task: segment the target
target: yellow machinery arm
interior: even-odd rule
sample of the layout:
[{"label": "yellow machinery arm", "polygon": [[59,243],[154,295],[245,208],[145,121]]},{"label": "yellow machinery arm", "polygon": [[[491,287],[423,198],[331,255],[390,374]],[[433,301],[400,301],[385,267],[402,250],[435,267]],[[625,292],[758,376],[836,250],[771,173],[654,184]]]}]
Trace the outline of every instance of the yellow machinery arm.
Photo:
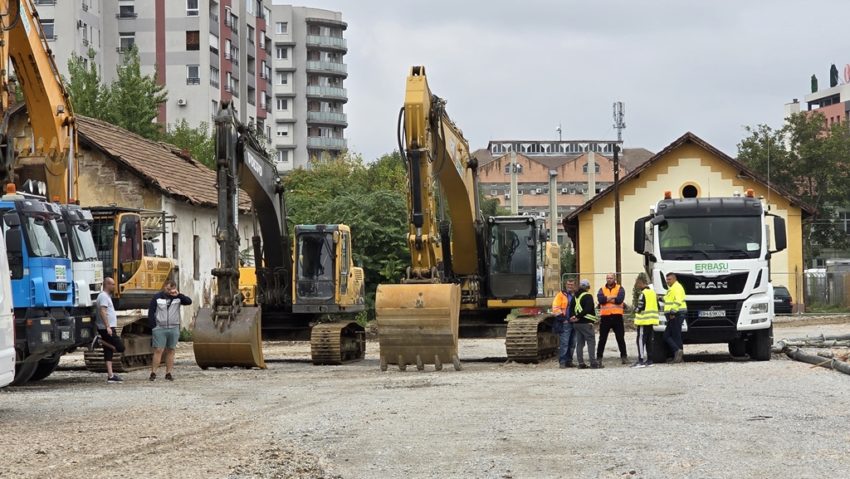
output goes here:
[{"label": "yellow machinery arm", "polygon": [[77,165],[75,159],[77,148],[77,135],[75,121],[71,105],[57,68],[44,36],[37,12],[31,0],[0,0],[0,61],[3,69],[0,78],[0,107],[4,116],[4,127],[1,133],[5,136],[12,99],[10,92],[8,65],[10,60],[14,67],[18,85],[23,94],[30,120],[33,135],[32,142],[16,162],[13,158],[4,158],[1,170],[9,180],[13,171],[18,167],[43,165],[48,197],[66,204],[70,199],[77,198]]}]

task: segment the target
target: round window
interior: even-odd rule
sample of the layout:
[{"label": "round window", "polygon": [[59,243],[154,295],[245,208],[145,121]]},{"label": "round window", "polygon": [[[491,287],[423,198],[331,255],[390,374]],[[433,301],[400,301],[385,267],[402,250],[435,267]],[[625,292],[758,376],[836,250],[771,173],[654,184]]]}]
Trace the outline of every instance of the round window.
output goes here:
[{"label": "round window", "polygon": [[683,187],[681,191],[681,196],[684,198],[696,198],[698,195],[698,190],[696,186],[691,184],[688,184]]}]

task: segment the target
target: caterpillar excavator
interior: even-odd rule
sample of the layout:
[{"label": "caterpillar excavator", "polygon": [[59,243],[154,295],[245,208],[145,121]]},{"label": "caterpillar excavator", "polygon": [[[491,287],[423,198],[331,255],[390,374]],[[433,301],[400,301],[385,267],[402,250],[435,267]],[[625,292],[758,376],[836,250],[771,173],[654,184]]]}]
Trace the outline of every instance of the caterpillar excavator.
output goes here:
[{"label": "caterpillar excavator", "polygon": [[[93,299],[100,290],[104,272],[114,275],[113,257],[122,274],[116,292],[116,306],[123,304],[123,309],[136,309],[138,304],[120,299],[124,296],[150,297],[161,289],[164,279],[172,274],[174,262],[168,259],[148,257],[142,254],[141,242],[100,241],[93,232],[137,231],[140,239],[142,234],[141,217],[137,212],[102,208],[94,219],[79,210],[79,187],[78,134],[72,105],[44,35],[36,7],[31,0],[10,1],[0,0],[0,101],[2,120],[0,127],[0,179],[5,183],[14,183],[17,190],[27,190],[27,186],[40,185],[39,195],[45,200],[61,203],[63,239],[67,235],[66,253],[72,261],[74,298],[70,316],[92,326]],[[152,359],[150,333],[144,320],[126,319],[120,332],[126,343],[139,345],[131,362],[129,352],[115,358],[116,371],[149,364]],[[43,359],[33,377],[47,377],[58,362],[58,356],[54,355]],[[76,325],[75,346],[91,343],[90,337],[83,338],[83,333],[93,333],[93,327]],[[103,367],[102,358],[98,361],[97,352],[87,353],[86,364],[93,371]],[[22,94],[24,105],[15,105],[15,89]],[[7,67],[10,63],[14,68],[14,82]],[[91,249],[93,243],[99,244],[96,256]],[[97,228],[98,222],[110,225],[105,228]],[[18,340],[22,340],[23,329],[19,328]],[[25,112],[27,121],[20,121]],[[110,263],[104,268],[103,261]]]},{"label": "caterpillar excavator", "polygon": [[401,285],[378,285],[376,300],[376,313],[379,335],[381,369],[386,370],[391,363],[403,370],[414,363],[420,371],[429,363],[439,370],[446,361],[461,369],[457,338],[506,336],[507,359],[519,362],[535,362],[556,353],[558,340],[551,330],[553,317],[547,312],[558,289],[559,256],[558,245],[549,242],[542,220],[529,216],[500,216],[484,218],[479,208],[477,160],[471,156],[466,138],[445,111],[446,101],[433,94],[429,88],[424,66],[413,66],[407,79],[405,101],[399,115],[398,135],[399,149],[407,166],[409,223],[408,243],[411,254],[411,263]]},{"label": "caterpillar excavator", "polygon": [[[310,338],[313,364],[338,364],[363,358],[365,354],[365,329],[350,319],[365,308],[363,270],[353,266],[350,229],[345,225],[296,225],[294,246],[289,233],[284,189],[276,169],[252,132],[236,120],[231,105],[224,101],[215,119],[218,201],[217,241],[220,251],[220,263],[213,271],[216,293],[211,307],[200,309],[193,333],[193,345],[196,363],[203,369],[211,367],[266,367],[262,349],[262,336],[299,340]],[[259,231],[252,239],[255,266],[253,276],[239,282],[247,267],[239,265],[238,198],[241,190],[250,197]]]}]

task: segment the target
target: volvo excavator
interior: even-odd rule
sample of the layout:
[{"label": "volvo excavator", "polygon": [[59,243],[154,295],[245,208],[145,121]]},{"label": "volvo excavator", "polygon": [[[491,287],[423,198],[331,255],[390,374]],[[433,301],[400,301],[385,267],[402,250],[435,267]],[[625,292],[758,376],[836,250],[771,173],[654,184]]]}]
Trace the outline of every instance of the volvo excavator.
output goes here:
[{"label": "volvo excavator", "polygon": [[[218,217],[216,237],[220,252],[220,263],[213,271],[216,293],[211,307],[200,309],[193,333],[193,345],[196,363],[203,369],[211,367],[266,367],[262,349],[262,336],[299,340],[310,338],[313,364],[338,364],[363,358],[365,354],[365,329],[350,319],[365,308],[363,269],[353,266],[350,229],[345,225],[296,225],[294,246],[289,233],[284,188],[275,167],[250,129],[238,122],[229,103],[224,102],[215,119],[216,162],[218,195]],[[240,240],[237,221],[239,217],[238,200],[241,190],[250,197],[259,230],[252,239],[254,268],[255,289],[246,281],[239,282],[247,267],[240,265]]]},{"label": "volvo excavator", "polygon": [[376,300],[376,313],[379,335],[381,369],[386,370],[391,363],[403,370],[414,363],[420,371],[427,364],[434,364],[437,370],[450,361],[459,370],[458,337],[506,336],[507,359],[519,362],[535,362],[556,353],[558,340],[551,331],[553,317],[547,312],[558,289],[559,257],[558,244],[549,243],[543,221],[531,216],[499,216],[484,218],[479,208],[477,161],[470,153],[467,140],[445,111],[446,101],[433,94],[429,88],[424,66],[413,66],[407,79],[405,102],[399,114],[398,136],[399,148],[407,167],[409,223],[408,243],[411,254],[411,263],[401,285],[378,285]]},{"label": "volvo excavator", "polygon": [[[102,262],[126,256],[128,243],[111,239],[99,243],[91,234],[97,227],[86,227],[88,214],[75,213],[79,198],[78,134],[72,105],[44,35],[33,0],[0,0],[0,101],[2,120],[0,127],[0,179],[5,183],[14,183],[18,190],[26,190],[25,185],[39,184],[43,187],[40,193],[44,199],[62,204],[64,232],[71,236],[68,252],[72,262],[76,303],[72,309],[75,317],[92,316],[92,297],[100,290],[104,269],[111,270],[111,264],[104,268]],[[174,264],[172,260],[143,256],[140,240],[132,258],[119,259],[122,276],[120,280],[116,276],[118,296],[129,290],[148,298],[161,289],[165,278],[170,277]],[[151,362],[150,333],[145,320],[127,320],[120,332],[126,343],[136,343],[140,345],[130,362],[127,351],[122,359],[119,354],[114,360],[117,371],[143,366]],[[135,212],[101,208],[95,222],[108,223],[110,232],[135,230],[141,239],[141,216]],[[14,105],[14,90],[20,91],[26,108],[27,124],[22,128],[13,128],[13,123],[19,122],[22,105]],[[96,257],[89,251],[81,256],[74,251],[75,235],[81,244],[97,243],[104,247],[98,249]],[[96,352],[86,354],[87,367],[94,370],[103,369],[103,362]],[[46,363],[55,365],[59,360],[55,358],[45,358]],[[14,66],[14,82],[7,66]],[[139,306],[125,301],[125,309]],[[46,376],[50,371],[45,370],[39,377]]]}]

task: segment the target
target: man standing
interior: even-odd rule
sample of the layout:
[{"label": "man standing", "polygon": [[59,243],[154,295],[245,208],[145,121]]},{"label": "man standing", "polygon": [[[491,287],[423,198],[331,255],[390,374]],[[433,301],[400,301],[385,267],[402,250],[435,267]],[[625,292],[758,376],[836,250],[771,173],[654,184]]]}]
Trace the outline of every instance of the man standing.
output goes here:
[{"label": "man standing", "polygon": [[668,290],[664,297],[664,312],[667,322],[663,337],[673,356],[671,363],[679,363],[683,362],[683,352],[682,325],[686,314],[687,308],[685,300],[685,293],[684,289],[678,281],[674,273],[668,273],[666,276],[666,282],[668,286]]},{"label": "man standing", "polygon": [[583,350],[586,344],[591,364],[591,368],[597,369],[603,367],[601,363],[594,358],[595,342],[595,336],[593,324],[597,321],[595,306],[592,294],[588,292],[590,285],[589,281],[585,279],[580,279],[578,294],[573,303],[574,307],[570,319],[576,335],[578,367],[585,370],[588,366],[584,363]]},{"label": "man standing", "polygon": [[571,308],[573,308],[575,284],[573,279],[569,279],[564,282],[563,290],[558,293],[553,301],[552,310],[555,315],[554,332],[559,335],[559,362],[560,368],[568,368],[573,367],[572,359],[575,346],[575,336],[573,328],[573,324],[569,322]]},{"label": "man standing", "polygon": [[659,324],[659,317],[657,296],[653,289],[648,285],[646,280],[642,277],[638,277],[635,283],[635,287],[641,291],[635,309],[635,318],[634,322],[637,332],[637,339],[638,361],[634,363],[631,367],[636,368],[651,367],[653,363],[651,359],[652,352],[653,326]]},{"label": "man standing", "polygon": [[153,331],[152,345],[154,349],[154,353],[151,373],[149,379],[153,382],[156,378],[156,374],[164,352],[166,363],[166,380],[173,381],[172,373],[173,369],[175,350],[180,334],[180,305],[192,305],[192,300],[178,291],[176,283],[172,280],[168,280],[165,284],[163,290],[155,295],[151,301],[148,314],[149,323]]},{"label": "man standing", "polygon": [[117,316],[111,296],[115,287],[115,281],[110,277],[105,277],[103,283],[102,290],[99,294],[96,301],[97,309],[97,327],[103,349],[105,364],[107,372],[107,383],[118,383],[124,381],[119,376],[113,373],[112,360],[115,352],[123,353],[125,349],[124,345],[116,330],[117,326]]},{"label": "man standing", "polygon": [[597,360],[601,363],[609,332],[613,329],[620,353],[622,365],[628,363],[625,339],[624,320],[623,321],[624,310],[625,290],[616,281],[616,277],[612,272],[606,275],[606,283],[598,292],[597,297],[600,308],[600,314],[601,318],[600,327],[600,335],[597,352],[596,352]]}]

